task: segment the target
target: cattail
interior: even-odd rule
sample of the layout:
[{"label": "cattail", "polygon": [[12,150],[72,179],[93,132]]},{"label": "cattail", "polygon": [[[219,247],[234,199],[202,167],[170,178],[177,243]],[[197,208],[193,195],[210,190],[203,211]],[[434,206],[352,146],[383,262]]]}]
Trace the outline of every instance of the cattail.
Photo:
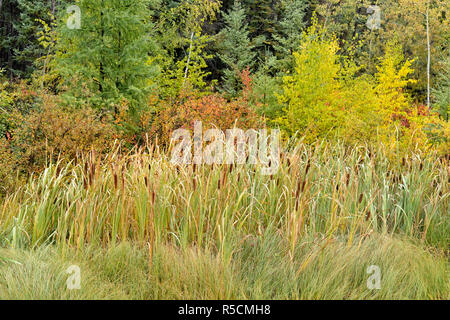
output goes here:
[{"label": "cattail", "polygon": [[304,180],[302,184],[301,192],[302,191],[303,193],[305,188],[306,182],[306,180]]},{"label": "cattail", "polygon": [[110,169],[113,175],[114,187],[116,190],[118,186],[118,178],[115,170],[112,164],[110,162]]},{"label": "cattail", "polygon": [[238,172],[237,182],[241,181],[240,180],[240,172]]},{"label": "cattail", "polygon": [[298,180],[296,193],[295,194],[295,198],[298,199],[300,191],[301,180]]},{"label": "cattail", "polygon": [[366,221],[368,221],[371,216],[371,212],[369,209],[366,216]]},{"label": "cattail", "polygon": [[228,171],[227,170],[223,170],[223,173],[222,184],[225,185],[227,178]]},{"label": "cattail", "polygon": [[193,171],[195,174],[196,170],[196,164],[194,161],[193,166]]},{"label": "cattail", "polygon": [[363,198],[363,193],[361,193],[359,197],[358,203],[360,204],[362,202]]},{"label": "cattail", "polygon": [[144,177],[145,186],[148,187],[148,178],[149,177],[145,176]]},{"label": "cattail", "polygon": [[405,158],[406,157],[403,157],[402,160],[402,166],[405,166],[405,161],[406,163]]},{"label": "cattail", "polygon": [[154,190],[152,190],[152,204],[156,203],[155,202],[155,199],[156,195]]},{"label": "cattail", "polygon": [[91,167],[89,177],[89,184],[92,185],[94,180],[95,166],[93,162],[91,162]]},{"label": "cattail", "polygon": [[420,171],[424,170],[423,169],[423,162],[421,161],[419,168]]},{"label": "cattail", "polygon": [[232,163],[229,168],[229,172],[231,175],[231,173],[233,169],[233,163]]},{"label": "cattail", "polygon": [[307,174],[308,174],[310,168],[311,162],[310,164],[310,159],[308,159],[308,161],[305,171],[305,179]]},{"label": "cattail", "polygon": [[350,173],[347,173],[346,176],[346,186],[350,185],[349,184],[350,178]]},{"label": "cattail", "polygon": [[116,173],[116,172],[113,173],[114,179],[114,187],[117,191],[118,185],[118,177]]}]

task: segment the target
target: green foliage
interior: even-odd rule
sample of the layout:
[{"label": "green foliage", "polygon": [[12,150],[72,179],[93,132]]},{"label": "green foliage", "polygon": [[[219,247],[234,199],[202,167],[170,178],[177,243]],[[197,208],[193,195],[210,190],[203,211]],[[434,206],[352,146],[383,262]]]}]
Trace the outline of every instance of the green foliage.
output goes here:
[{"label": "green foliage", "polygon": [[[204,50],[208,43],[212,41],[211,37],[202,33],[202,29],[205,23],[214,20],[220,7],[220,1],[196,0],[190,0],[175,3],[161,13],[160,21],[156,29],[156,37],[161,47],[160,53],[156,57],[155,61],[159,64],[161,72],[161,78],[157,80],[160,87],[159,94],[163,99],[169,98],[174,100],[187,94],[186,93],[198,92],[205,89],[207,84],[204,79],[211,74],[206,69],[207,65],[205,61],[213,57]],[[180,55],[180,50],[184,53]],[[213,81],[210,85],[215,85]]]},{"label": "green foliage", "polygon": [[211,74],[206,70],[207,66],[206,59],[213,57],[206,53],[204,49],[211,40],[208,36],[198,33],[193,35],[192,40],[181,41],[180,43],[189,44],[189,54],[179,60],[175,55],[171,55],[167,52],[163,54],[159,54],[155,59],[160,67],[160,77],[153,82],[159,86],[159,96],[163,99],[176,99],[191,94],[197,95],[207,90],[207,85],[206,78]]},{"label": "green foliage", "polygon": [[3,69],[2,71],[0,68],[0,137],[4,136],[8,130],[9,122],[10,105],[14,102],[10,94],[7,90],[9,83],[1,77]]},{"label": "green foliage", "polygon": [[437,83],[438,83],[437,87],[433,90],[434,102],[435,103],[434,108],[439,114],[442,118],[448,121],[449,119],[450,97],[450,54],[447,54],[444,65],[444,69],[443,73],[438,76]]},{"label": "green foliage", "polygon": [[250,41],[248,27],[245,21],[246,19],[245,11],[240,2],[236,0],[231,11],[224,15],[225,26],[219,34],[218,39],[220,50],[219,56],[222,61],[228,68],[223,71],[222,86],[223,90],[230,96],[236,96],[240,90],[242,85],[240,81],[240,73],[245,69],[249,67],[252,71],[255,64],[256,53],[253,49],[258,45]]},{"label": "green foliage", "polygon": [[67,0],[58,1],[38,0],[34,1],[22,0],[8,0],[2,2],[2,7],[0,11],[0,68],[7,68],[8,75],[14,77],[30,77],[35,69],[34,61],[47,54],[47,50],[39,44],[38,33],[43,31],[43,26],[38,20],[44,21],[49,25],[52,20],[52,16],[58,12],[65,9],[68,2]]},{"label": "green foliage", "polygon": [[306,25],[305,20],[306,12],[309,6],[309,0],[282,0],[281,5],[282,9],[281,14],[281,18],[279,22],[278,32],[272,36],[276,42],[275,42],[274,47],[278,61],[276,63],[277,70],[284,72],[289,70],[293,70],[294,64],[292,53],[299,48],[303,30]]},{"label": "green foliage", "polygon": [[259,39],[263,40],[258,49],[258,55],[263,62],[266,56],[270,56],[274,52],[273,47],[275,43],[273,37],[277,29],[277,17],[279,13],[278,2],[270,0],[242,0],[242,4],[247,10],[247,15],[249,18],[248,24],[249,24],[250,39]]},{"label": "green foliage", "polygon": [[62,19],[59,29],[61,39],[58,45],[57,66],[69,93],[67,102],[72,105],[81,106],[85,104],[109,112],[114,111],[117,115],[117,108],[124,100],[129,104],[130,112],[135,115],[145,104],[147,95],[150,89],[148,82],[149,78],[155,76],[154,69],[149,63],[149,55],[154,47],[151,40],[150,30],[152,26],[148,0],[79,0],[78,4],[82,13],[81,29],[69,29]]}]

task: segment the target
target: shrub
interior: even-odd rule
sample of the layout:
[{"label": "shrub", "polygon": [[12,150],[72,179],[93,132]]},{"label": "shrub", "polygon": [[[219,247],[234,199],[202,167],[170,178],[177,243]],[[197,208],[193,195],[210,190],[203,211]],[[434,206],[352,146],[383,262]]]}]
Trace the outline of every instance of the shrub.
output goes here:
[{"label": "shrub", "polygon": [[193,128],[195,120],[202,121],[204,129],[215,127],[224,130],[236,127],[244,129],[249,128],[254,128],[262,125],[262,120],[257,114],[255,104],[251,102],[252,87],[251,80],[248,70],[244,70],[241,75],[244,87],[239,97],[230,101],[226,99],[223,95],[216,93],[210,93],[203,95],[194,94],[181,96],[173,103],[167,100],[160,101],[159,110],[151,131],[152,136],[158,136],[158,141],[164,145],[169,142],[172,132],[177,129],[182,127],[187,128]]},{"label": "shrub", "polygon": [[53,96],[43,95],[43,106],[27,115],[18,114],[17,116],[20,122],[17,127],[13,132],[10,144],[10,149],[13,153],[22,171],[29,172],[37,170],[45,166],[47,162],[59,158],[70,160],[74,158],[78,152],[88,151],[92,148],[101,153],[108,150],[112,144],[116,135],[113,126],[105,121],[98,118],[93,110],[89,109],[78,110],[77,112],[67,110],[57,104],[57,99]]}]

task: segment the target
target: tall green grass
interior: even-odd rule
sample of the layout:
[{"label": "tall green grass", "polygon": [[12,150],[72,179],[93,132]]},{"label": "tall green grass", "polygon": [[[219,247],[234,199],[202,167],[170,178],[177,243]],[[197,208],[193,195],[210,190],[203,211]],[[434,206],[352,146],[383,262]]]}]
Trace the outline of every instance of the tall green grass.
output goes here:
[{"label": "tall green grass", "polygon": [[127,240],[153,246],[167,242],[182,247],[193,246],[217,248],[224,255],[230,254],[233,235],[243,238],[249,235],[260,235],[268,228],[277,229],[292,249],[303,236],[324,235],[329,238],[342,237],[351,242],[355,236],[365,236],[375,232],[386,234],[399,233],[445,249],[449,244],[449,163],[432,157],[424,158],[419,154],[395,162],[389,161],[380,148],[376,153],[363,148],[348,149],[338,145],[319,144],[314,147],[301,146],[287,154],[283,154],[281,167],[274,176],[260,175],[258,167],[247,165],[173,166],[166,156],[151,149],[122,156],[117,152],[111,154],[102,162],[93,153],[68,165],[52,164],[17,192],[6,197],[0,207],[0,230],[2,243],[15,247],[36,245],[46,243],[68,244],[79,247],[89,244],[108,245]]},{"label": "tall green grass", "polygon": [[[281,164],[277,173],[271,176],[260,175],[260,167],[251,165],[205,165],[173,166],[166,155],[151,147],[137,150],[125,155],[118,149],[102,159],[93,152],[66,164],[61,163],[51,164],[39,175],[31,178],[27,184],[0,202],[0,244],[4,247],[18,249],[11,254],[35,259],[48,245],[58,249],[47,254],[62,257],[58,265],[73,251],[87,270],[96,276],[105,272],[94,267],[98,258],[107,264],[110,251],[127,243],[144,258],[123,269],[134,268],[137,278],[120,284],[120,266],[107,277],[104,292],[93,291],[98,297],[161,298],[320,298],[448,298],[447,262],[450,230],[449,211],[449,165],[447,161],[418,153],[399,159],[391,159],[381,146],[375,150],[364,147],[347,148],[339,144],[318,143],[313,146],[301,145],[281,155]],[[377,292],[367,291],[365,269],[369,263],[379,265],[386,273],[386,286]],[[10,261],[6,263],[0,295],[14,298],[16,290],[4,284],[13,279],[5,280],[11,269]],[[155,287],[138,286],[128,289],[129,282],[138,281],[139,277],[151,278]],[[42,292],[42,297],[73,297],[69,295],[47,295]],[[90,250],[98,253],[100,257],[89,256]],[[30,290],[25,296],[38,297]],[[108,289],[116,284],[119,292]],[[23,278],[35,277],[27,272]],[[196,284],[185,288],[187,282]]]},{"label": "tall green grass", "polygon": [[[356,242],[350,246],[345,242],[338,240],[303,239],[303,244],[296,247],[294,260],[290,259],[288,251],[279,234],[268,232],[263,237],[245,238],[229,263],[224,262],[218,252],[191,246],[184,249],[166,245],[158,246],[150,259],[149,250],[126,243],[104,249],[90,246],[78,251],[70,249],[63,253],[53,247],[41,246],[33,250],[0,249],[0,299],[446,299],[450,298],[447,263],[444,257],[433,254],[408,241],[387,236],[371,236],[360,243]],[[81,272],[81,290],[68,290],[66,269],[72,264],[79,265]],[[379,265],[381,272],[381,288],[377,290],[368,290],[366,268],[372,264]]]}]

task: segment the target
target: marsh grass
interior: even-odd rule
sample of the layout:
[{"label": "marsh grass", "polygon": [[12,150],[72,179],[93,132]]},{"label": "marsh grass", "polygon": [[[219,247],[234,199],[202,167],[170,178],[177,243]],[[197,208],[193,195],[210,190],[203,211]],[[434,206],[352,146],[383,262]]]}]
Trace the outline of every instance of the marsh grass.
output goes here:
[{"label": "marsh grass", "polygon": [[[183,250],[172,246],[163,245],[156,248],[150,262],[149,251],[126,242],[111,248],[86,247],[82,252],[71,249],[63,253],[54,247],[42,246],[34,250],[0,249],[0,299],[7,299],[449,299],[449,287],[445,257],[431,253],[408,241],[387,236],[372,236],[350,246],[345,242],[335,240],[324,245],[323,241],[310,239],[297,247],[294,260],[290,260],[288,251],[283,245],[279,235],[267,234],[264,238],[246,239],[229,264],[225,263],[217,253],[191,246]],[[72,263],[81,267],[81,290],[68,290],[65,282],[68,276],[65,271]],[[366,272],[367,266],[377,264],[381,270],[381,290],[368,290],[366,283],[369,276]]]},{"label": "marsh grass", "polygon": [[[437,299],[448,298],[448,280],[446,273],[449,242],[449,167],[447,161],[417,153],[401,159],[390,159],[382,146],[375,150],[364,147],[347,148],[339,144],[318,143],[312,146],[301,145],[281,155],[281,165],[277,173],[271,176],[260,175],[260,167],[251,165],[173,166],[166,155],[154,148],[138,149],[125,155],[118,149],[102,159],[93,152],[67,164],[51,164],[39,175],[31,178],[27,184],[0,202],[0,244],[10,249],[12,257],[3,264],[0,297],[19,297],[19,286],[28,286],[22,297],[47,298],[193,298],[216,299],[247,298],[432,298]],[[87,273],[86,291],[67,293],[58,274],[70,256],[77,257]],[[367,290],[365,270],[369,263],[379,265],[384,271],[385,286],[375,292]],[[45,280],[35,272],[52,274],[53,287],[34,289],[28,288]],[[23,265],[10,264],[11,259],[23,259]],[[38,269],[33,273],[29,269],[34,263]],[[12,272],[18,272],[18,280],[13,279]]]}]

